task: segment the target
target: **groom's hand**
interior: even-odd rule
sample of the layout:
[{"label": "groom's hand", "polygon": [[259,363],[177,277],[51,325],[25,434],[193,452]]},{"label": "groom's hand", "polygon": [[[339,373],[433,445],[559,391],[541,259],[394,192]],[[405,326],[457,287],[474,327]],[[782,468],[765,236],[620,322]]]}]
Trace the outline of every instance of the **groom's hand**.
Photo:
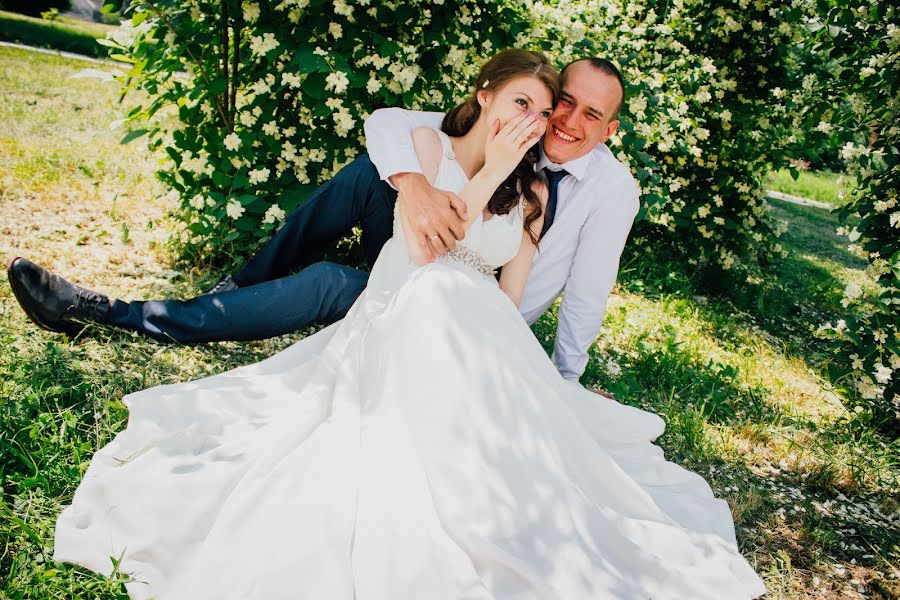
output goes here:
[{"label": "groom's hand", "polygon": [[429,262],[451,250],[455,249],[457,240],[461,240],[465,234],[464,224],[467,218],[466,204],[457,194],[434,188],[422,173],[402,173],[391,176],[391,181],[397,189],[403,202],[404,209],[415,234],[417,243],[425,259]]}]

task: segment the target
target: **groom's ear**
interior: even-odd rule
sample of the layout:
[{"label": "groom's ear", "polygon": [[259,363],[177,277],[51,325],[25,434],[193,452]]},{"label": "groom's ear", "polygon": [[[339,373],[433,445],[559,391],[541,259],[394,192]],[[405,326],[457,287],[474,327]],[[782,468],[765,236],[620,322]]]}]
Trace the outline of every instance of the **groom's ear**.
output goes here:
[{"label": "groom's ear", "polygon": [[614,120],[609,123],[606,129],[602,143],[605,143],[615,132],[620,124],[620,120]]}]

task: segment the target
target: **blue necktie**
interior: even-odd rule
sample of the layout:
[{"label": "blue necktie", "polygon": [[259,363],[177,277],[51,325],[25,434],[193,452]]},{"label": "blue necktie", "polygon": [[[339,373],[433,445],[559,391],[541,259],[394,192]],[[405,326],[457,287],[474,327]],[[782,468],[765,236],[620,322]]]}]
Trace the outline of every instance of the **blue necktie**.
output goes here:
[{"label": "blue necktie", "polygon": [[557,171],[553,171],[546,167],[543,169],[549,184],[549,196],[541,234],[541,239],[547,233],[554,220],[557,207],[558,191],[558,187],[559,183],[564,176],[568,175],[567,171],[563,169]]}]

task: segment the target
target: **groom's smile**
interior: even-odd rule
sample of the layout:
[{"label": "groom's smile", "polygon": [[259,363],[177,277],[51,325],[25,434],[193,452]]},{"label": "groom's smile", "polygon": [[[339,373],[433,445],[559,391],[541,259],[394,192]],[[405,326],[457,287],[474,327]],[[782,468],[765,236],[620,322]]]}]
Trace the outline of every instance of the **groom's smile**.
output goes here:
[{"label": "groom's smile", "polygon": [[572,135],[567,134],[555,125],[552,129],[553,133],[561,140],[565,143],[572,143],[579,140],[578,138]]}]

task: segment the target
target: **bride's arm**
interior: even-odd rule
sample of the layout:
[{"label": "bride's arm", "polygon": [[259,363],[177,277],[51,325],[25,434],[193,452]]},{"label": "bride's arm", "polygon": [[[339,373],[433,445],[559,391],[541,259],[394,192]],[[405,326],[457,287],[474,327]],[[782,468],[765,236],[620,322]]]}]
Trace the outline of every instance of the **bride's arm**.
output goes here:
[{"label": "bride's arm", "polygon": [[[499,282],[501,290],[509,296],[518,309],[521,302],[532,263],[533,256],[536,248],[527,230],[523,228],[521,244],[518,252],[512,260],[503,266]],[[543,208],[541,216],[533,221],[529,226],[535,238],[539,238],[542,229],[548,194],[547,187],[541,182],[536,182],[532,188],[538,196]]]},{"label": "bride's arm", "polygon": [[508,121],[502,128],[498,128],[499,122],[492,125],[485,146],[485,162],[481,169],[468,183],[459,195],[466,204],[467,217],[463,226],[467,230],[482,212],[499,185],[505,181],[522,159],[527,151],[544,133],[546,122],[536,114],[525,113]]},{"label": "bride's arm", "polygon": [[[509,175],[522,158],[529,147],[542,135],[545,124],[538,116],[523,113],[523,116],[511,120],[503,127],[490,133],[485,148],[485,162],[482,168],[467,184],[459,195],[466,204],[468,217],[464,224],[466,231],[472,225],[498,187]],[[424,175],[430,185],[434,184],[440,163],[443,150],[440,138],[435,130],[427,127],[419,127],[412,131],[413,144]],[[416,243],[417,235],[401,200],[398,196],[399,216],[410,257],[416,264],[423,265],[430,261],[420,244]]]}]

